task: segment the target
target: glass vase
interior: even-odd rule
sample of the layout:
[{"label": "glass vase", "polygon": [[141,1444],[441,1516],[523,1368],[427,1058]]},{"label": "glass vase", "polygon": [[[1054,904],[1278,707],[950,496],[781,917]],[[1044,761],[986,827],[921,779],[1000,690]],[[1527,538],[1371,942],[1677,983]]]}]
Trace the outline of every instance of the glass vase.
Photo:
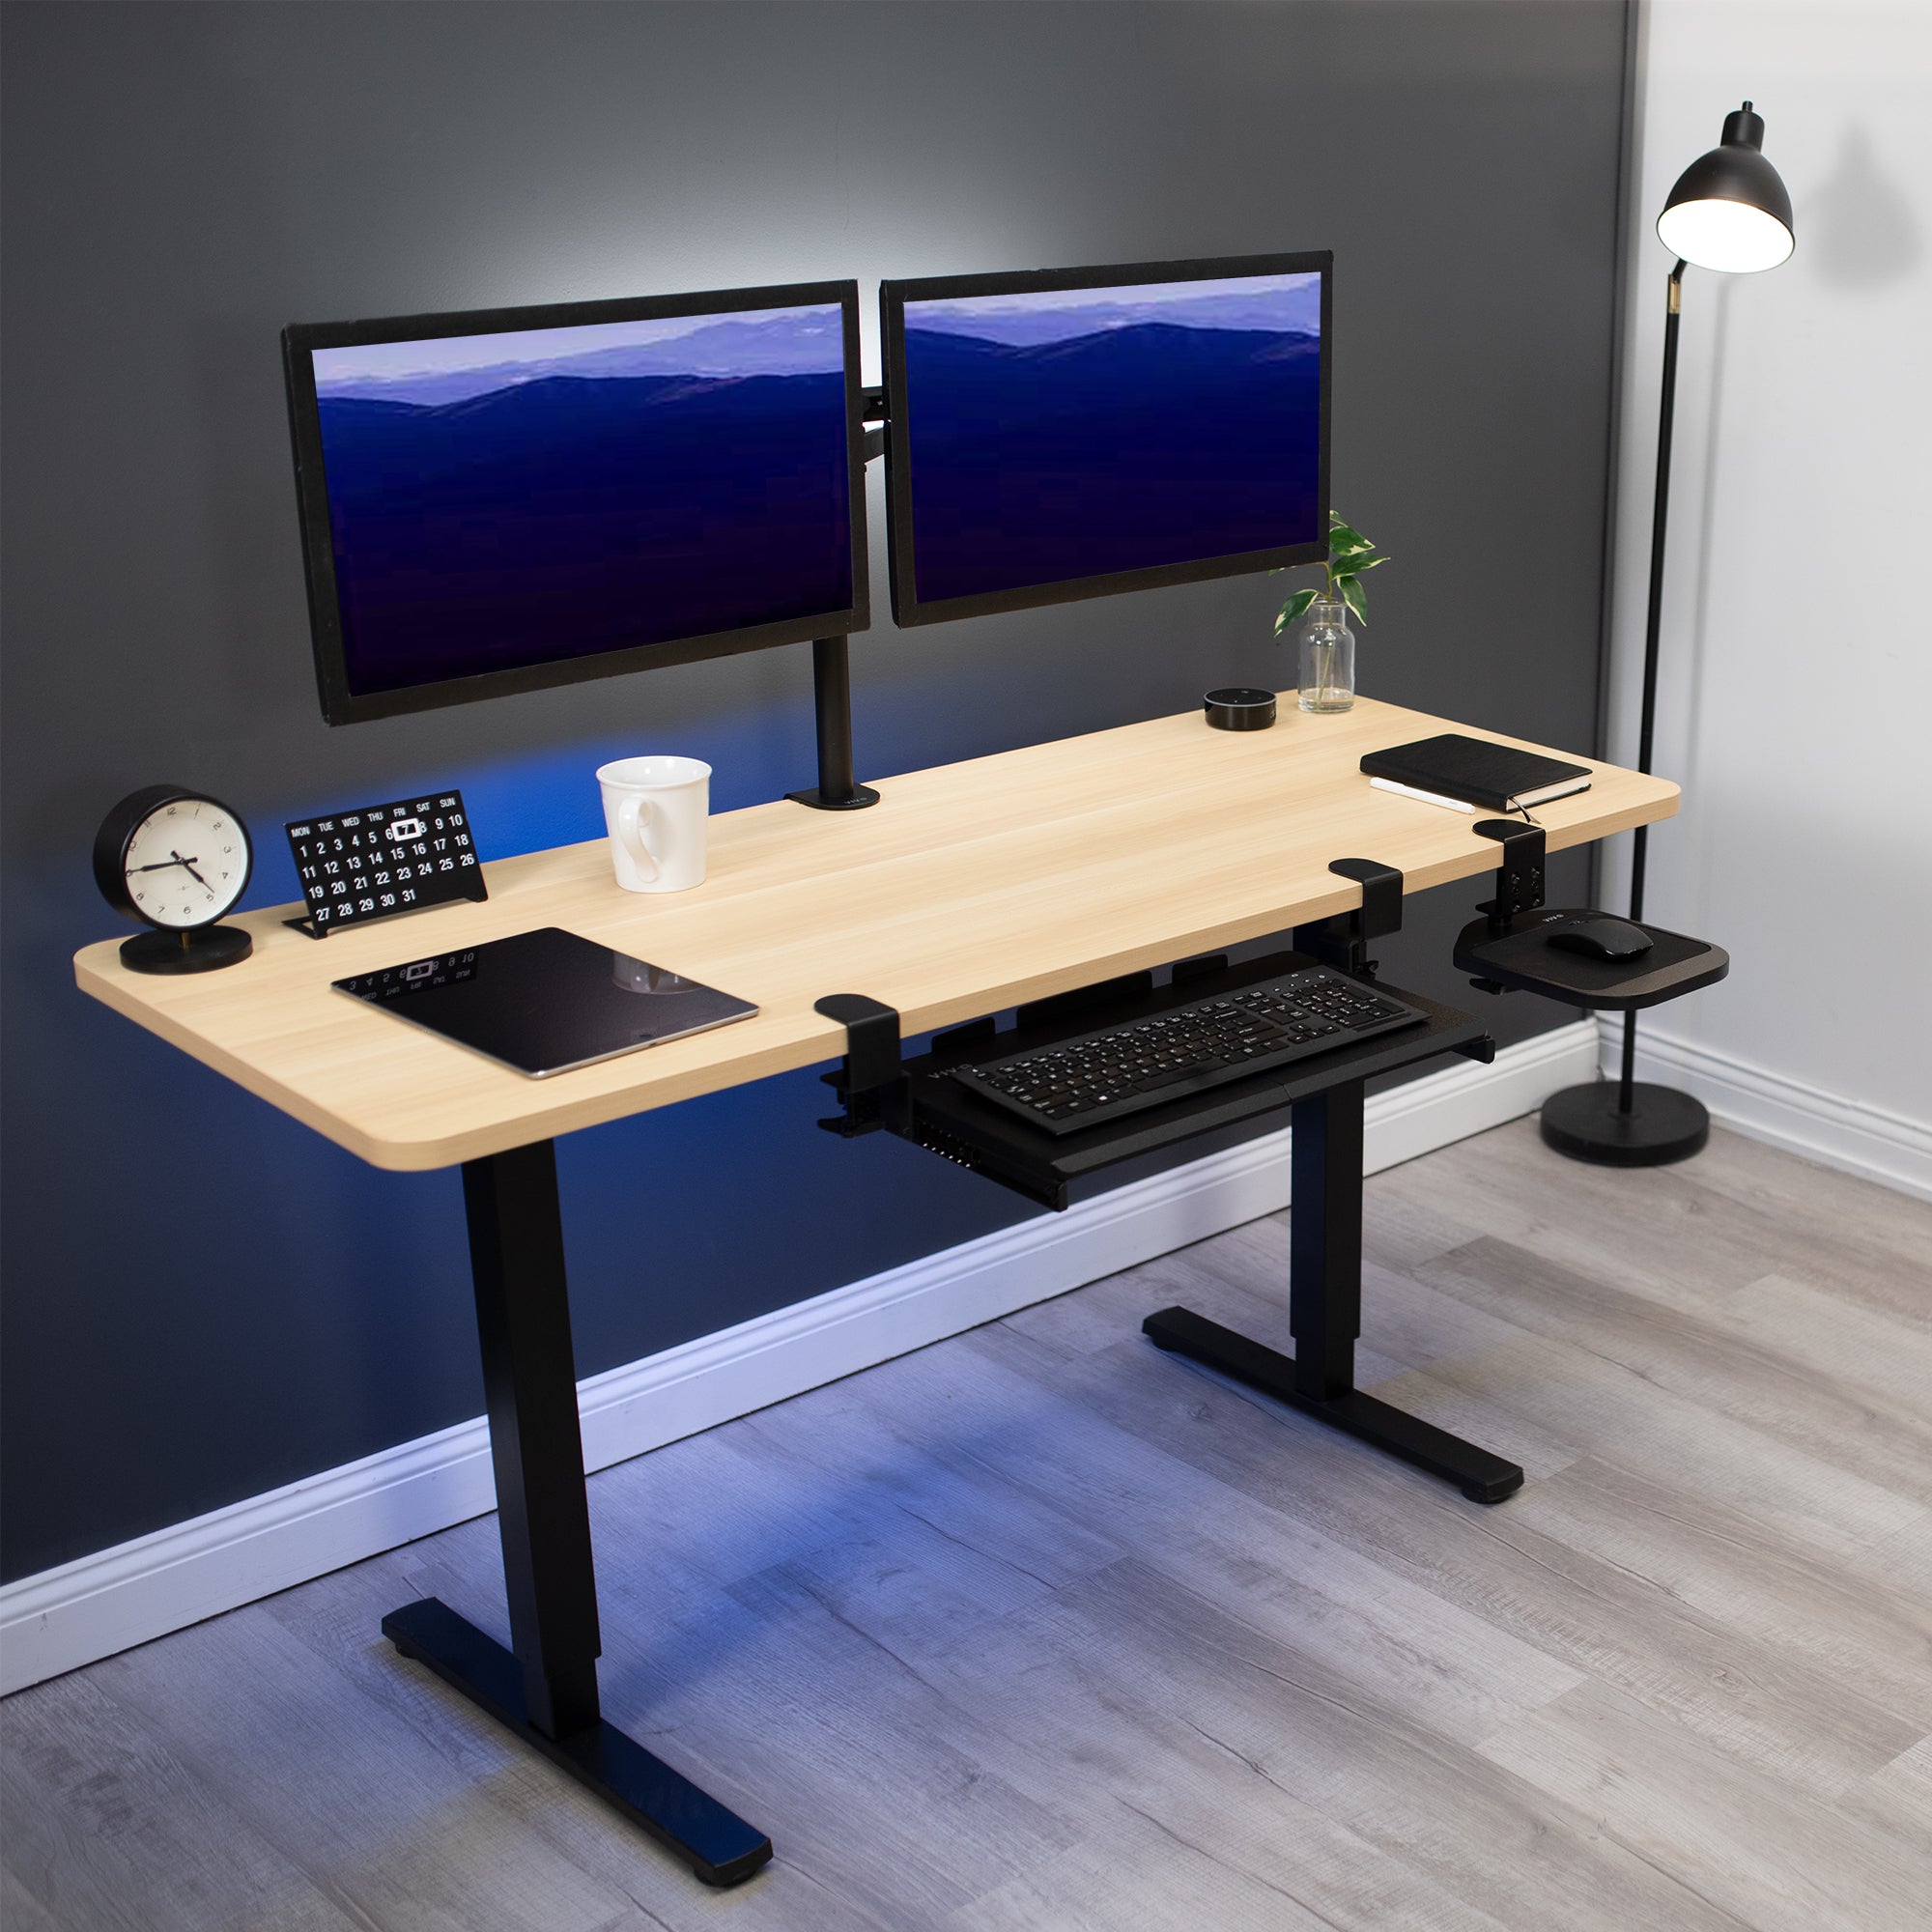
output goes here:
[{"label": "glass vase", "polygon": [[1309,606],[1298,633],[1298,702],[1301,712],[1330,713],[1348,710],[1353,704],[1355,636],[1349,623],[1349,608],[1341,599],[1318,598]]}]

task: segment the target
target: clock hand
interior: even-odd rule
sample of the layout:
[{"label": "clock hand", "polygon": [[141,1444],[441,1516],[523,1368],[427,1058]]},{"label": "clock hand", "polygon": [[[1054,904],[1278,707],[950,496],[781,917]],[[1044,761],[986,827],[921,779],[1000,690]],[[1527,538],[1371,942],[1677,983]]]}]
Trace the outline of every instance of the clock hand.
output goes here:
[{"label": "clock hand", "polygon": [[177,854],[168,861],[140,866],[128,869],[132,872],[139,873],[159,869],[167,869],[179,865],[192,868],[194,860],[184,860]]},{"label": "clock hand", "polygon": [[207,880],[195,868],[195,862],[190,859],[182,859],[176,854],[179,863],[187,869],[191,877],[209,891],[213,891]]}]

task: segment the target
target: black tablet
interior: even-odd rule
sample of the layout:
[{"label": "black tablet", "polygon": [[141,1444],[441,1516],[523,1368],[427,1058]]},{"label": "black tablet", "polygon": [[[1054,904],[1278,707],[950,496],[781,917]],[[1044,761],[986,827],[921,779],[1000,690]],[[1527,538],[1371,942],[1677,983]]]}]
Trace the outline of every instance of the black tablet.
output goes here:
[{"label": "black tablet", "polygon": [[333,988],[383,1009],[537,1079],[749,1017],[759,1010],[754,1005],[553,926],[334,981]]}]

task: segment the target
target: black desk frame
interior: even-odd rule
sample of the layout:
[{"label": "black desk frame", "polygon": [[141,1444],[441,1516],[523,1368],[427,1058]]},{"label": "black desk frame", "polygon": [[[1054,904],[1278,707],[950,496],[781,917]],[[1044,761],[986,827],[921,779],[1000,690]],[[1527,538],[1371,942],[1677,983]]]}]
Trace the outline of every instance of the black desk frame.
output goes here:
[{"label": "black desk frame", "polygon": [[[601,1644],[554,1143],[545,1141],[465,1163],[464,1187],[512,1641],[508,1650],[434,1597],[385,1615],[381,1629],[397,1646],[642,1828],[712,1887],[740,1884],[772,1859],[770,1838],[602,1718],[596,1672]],[[1143,1329],[1161,1349],[1189,1356],[1461,1487],[1470,1498],[1492,1504],[1514,1492],[1524,1479],[1518,1466],[1353,1388],[1353,1348],[1360,1329],[1365,1077],[1368,1072],[1448,1050],[1489,1059],[1492,1042],[1467,1017],[1426,1003],[1434,1016],[1429,1034],[1365,1062],[1360,1055],[1296,1082],[1292,1107],[1291,1327],[1297,1352],[1290,1358],[1179,1307],[1151,1315]],[[846,1119],[823,1123],[844,1133],[911,1125],[897,1012],[862,995],[831,995],[819,1009],[847,1026],[848,1053],[840,1075]],[[1402,874],[1370,861],[1340,860],[1332,869],[1363,883],[1361,908],[1294,934],[1297,947],[1368,978],[1367,942],[1401,923]]]},{"label": "black desk frame", "polygon": [[1365,1086],[1354,1079],[1295,1104],[1291,1111],[1290,1327],[1296,1352],[1285,1355],[1178,1305],[1148,1316],[1142,1330],[1159,1349],[1194,1359],[1460,1488],[1471,1501],[1494,1505],[1519,1491],[1524,1479],[1521,1467],[1354,1387],[1354,1347],[1361,1331],[1361,1261]]},{"label": "black desk frame", "polygon": [[[1296,1351],[1287,1356],[1178,1305],[1147,1317],[1142,1330],[1158,1348],[1198,1361],[1460,1488],[1464,1496],[1483,1504],[1499,1503],[1521,1488],[1521,1467],[1354,1387],[1354,1346],[1360,1335],[1366,1083],[1347,1078],[1293,1104],[1291,1110],[1290,1330]],[[1363,883],[1359,909],[1295,932],[1295,945],[1350,973],[1374,979],[1367,944],[1401,928],[1403,874],[1370,861],[1346,858],[1329,868]],[[1535,891],[1541,895],[1542,837],[1536,834]]]},{"label": "black desk frame", "polygon": [[507,1650],[434,1597],[417,1601],[384,1616],[381,1628],[403,1655],[416,1660],[649,1833],[711,1886],[734,1886],[772,1858],[770,1838],[601,1718],[596,1662],[601,1647],[554,1144],[546,1141],[465,1163],[463,1177],[513,1649]]}]

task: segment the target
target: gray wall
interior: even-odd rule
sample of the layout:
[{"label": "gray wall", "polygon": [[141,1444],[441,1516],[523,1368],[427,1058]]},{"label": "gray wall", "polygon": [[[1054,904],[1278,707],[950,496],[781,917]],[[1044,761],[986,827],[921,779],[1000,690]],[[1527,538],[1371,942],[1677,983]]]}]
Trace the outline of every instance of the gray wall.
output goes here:
[{"label": "gray wall", "polygon": [[[284,322],[843,276],[877,277],[1327,246],[1337,252],[1335,500],[1395,555],[1376,582],[1360,681],[1367,692],[1566,745],[1594,745],[1624,24],[1622,0],[1531,4],[526,6],[177,5],[12,7],[5,11],[5,1576],[25,1574],[479,1412],[457,1177],[374,1173],[74,992],[69,955],[115,927],[87,878],[91,831],[115,797],[157,778],[203,784],[245,813],[263,848],[252,903],[295,896],[279,822],[321,808],[460,781],[491,857],[599,832],[592,765],[623,750],[680,750],[712,761],[722,808],[773,798],[810,775],[810,656],[803,646],[332,732],[313,694],[276,347]],[[572,1138],[560,1150],[582,1372],[599,1370],[1021,1218],[1020,1203],[882,1136],[847,1147],[810,1130],[823,1092],[808,1073]],[[1211,683],[1287,681],[1268,625],[1283,585],[1263,577],[896,635],[885,617],[853,646],[861,775],[912,768],[1183,708]],[[1387,962],[1416,984],[1456,996],[1443,943],[1474,895],[1464,889],[1419,903]],[[1520,999],[1492,1009],[1508,1038],[1564,1017]]]}]

